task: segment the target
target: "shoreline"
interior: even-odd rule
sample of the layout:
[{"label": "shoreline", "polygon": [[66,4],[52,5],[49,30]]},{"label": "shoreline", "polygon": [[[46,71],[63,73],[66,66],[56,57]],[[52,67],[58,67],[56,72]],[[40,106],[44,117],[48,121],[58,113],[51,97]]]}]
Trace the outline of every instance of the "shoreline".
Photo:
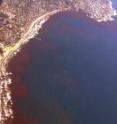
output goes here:
[{"label": "shoreline", "polygon": [[[12,121],[13,117],[14,119],[13,115],[12,104],[13,104],[11,98],[12,100],[11,91],[9,90],[9,86],[12,82],[12,81],[9,77],[10,74],[11,76],[11,73],[8,73],[6,69],[8,63],[17,53],[18,52],[19,52],[21,47],[26,44],[27,44],[30,39],[35,37],[39,32],[39,31],[43,26],[43,24],[47,22],[50,17],[55,15],[56,14],[60,12],[64,12],[69,10],[67,9],[60,9],[62,10],[57,10],[51,11],[39,17],[33,22],[32,23],[30,27],[29,28],[29,29],[24,35],[14,46],[7,50],[6,49],[6,53],[5,53],[3,58],[1,58],[0,63],[1,70],[0,73],[0,79],[1,83],[0,88],[0,112],[1,110],[0,117],[0,123],[3,124],[9,123],[10,122],[6,121],[10,119]],[[112,15],[111,15],[106,18],[101,20],[95,20],[98,22],[102,22],[102,21],[106,22],[108,20],[112,21],[112,18],[110,18]],[[116,11],[113,11],[113,15],[114,16],[116,16],[117,15]],[[113,6],[112,8],[112,3],[110,0],[110,7],[112,10]]]},{"label": "shoreline", "polygon": [[9,90],[9,86],[12,82],[10,78],[9,79],[9,75],[11,75],[11,73],[8,73],[6,69],[8,63],[12,57],[14,57],[17,53],[18,52],[19,52],[21,47],[26,44],[29,40],[37,35],[39,30],[41,29],[43,25],[50,17],[59,12],[65,11],[63,10],[54,10],[56,11],[49,12],[42,16],[41,16],[34,21],[31,25],[29,29],[26,33],[27,34],[24,34],[23,38],[21,38],[17,44],[16,42],[16,44],[11,50],[6,52],[5,57],[1,60],[0,64],[1,70],[0,75],[1,79],[0,94],[1,101],[0,99],[0,112],[1,110],[0,117],[0,123],[2,124],[6,124],[8,119],[8,122],[10,118],[11,122],[14,117],[13,116],[12,103],[13,105],[11,98],[12,100],[11,91]]}]

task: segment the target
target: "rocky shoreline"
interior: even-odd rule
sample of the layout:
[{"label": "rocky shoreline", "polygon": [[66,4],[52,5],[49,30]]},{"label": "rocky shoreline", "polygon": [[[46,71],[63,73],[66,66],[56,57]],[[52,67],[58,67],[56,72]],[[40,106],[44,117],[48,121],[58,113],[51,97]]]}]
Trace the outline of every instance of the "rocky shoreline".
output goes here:
[{"label": "rocky shoreline", "polygon": [[80,10],[84,12],[89,16],[92,18],[93,18],[98,21],[102,21],[111,20],[113,15],[114,17],[116,14],[116,13],[115,9],[113,9],[111,0],[83,0],[81,1],[77,0],[71,1],[63,0],[59,1],[57,0],[56,2],[52,0],[47,0],[49,1],[43,0],[19,0],[3,0],[1,1],[0,10],[0,43],[1,43],[6,46],[13,44],[14,44],[20,40],[26,31],[30,28],[29,27],[34,20],[40,16],[50,11],[54,11],[55,10],[60,9],[60,10],[64,8],[71,9],[75,11],[79,11]]},{"label": "rocky shoreline", "polygon": [[[20,51],[20,47],[25,44],[32,38],[37,34],[43,25],[52,15],[57,13],[61,11],[65,11],[71,9],[75,10],[76,11],[82,10],[87,13],[88,16],[95,19],[100,22],[101,21],[113,20],[112,19],[111,17],[116,15],[116,11],[112,8],[111,2],[107,0],[107,4],[101,1],[97,2],[97,5],[93,0],[92,2],[86,1],[80,2],[80,3],[76,1],[72,3],[73,2],[68,3],[61,1],[62,2],[53,3],[53,6],[48,6],[51,4],[46,2],[41,6],[40,4],[44,3],[40,0],[39,3],[37,0],[33,2],[33,0],[24,2],[24,1],[20,3],[20,1],[16,0],[17,3],[13,3],[13,1],[12,0],[8,0],[8,1],[3,0],[3,3],[1,4],[0,13],[1,11],[0,18],[1,23],[0,32],[0,40],[3,51],[3,54],[0,59],[0,66],[1,70],[0,71],[0,81],[1,85],[0,86],[0,109],[1,113],[0,114],[0,123],[3,124],[9,123],[9,118],[13,119],[13,114],[11,97],[11,91],[9,90],[9,86],[12,82],[9,77],[9,74],[6,69],[7,65],[10,60],[16,53]],[[102,9],[95,6],[95,5],[101,6],[99,5],[104,5],[103,8],[103,13],[99,13]],[[29,11],[30,10],[25,10],[25,6],[29,5],[29,9],[32,9]],[[15,5],[19,6],[17,10]],[[94,11],[98,12],[94,15]],[[29,27],[30,23],[31,25],[29,29]],[[40,6],[43,7],[40,9]],[[84,5],[88,5],[87,7]],[[98,11],[95,10],[96,9],[96,7]],[[27,15],[25,14],[27,11]],[[26,34],[24,33],[27,32]]]},{"label": "rocky shoreline", "polygon": [[13,115],[12,104],[13,104],[11,99],[12,99],[11,95],[11,91],[9,90],[9,86],[12,82],[10,78],[9,79],[9,74],[10,74],[12,73],[8,73],[6,69],[8,63],[12,57],[16,55],[16,53],[20,51],[19,49],[20,49],[22,45],[26,44],[29,40],[30,39],[37,35],[45,22],[52,16],[57,13],[61,11],[62,10],[57,10],[50,12],[36,19],[36,21],[34,21],[28,31],[20,41],[11,49],[10,50],[5,56],[4,59],[3,58],[0,62],[1,71],[0,69],[1,84],[0,88],[1,90],[0,99],[1,97],[0,104],[0,108],[1,112],[0,115],[1,113],[0,123],[3,124],[7,123],[7,121],[8,121],[10,117],[12,121]]}]

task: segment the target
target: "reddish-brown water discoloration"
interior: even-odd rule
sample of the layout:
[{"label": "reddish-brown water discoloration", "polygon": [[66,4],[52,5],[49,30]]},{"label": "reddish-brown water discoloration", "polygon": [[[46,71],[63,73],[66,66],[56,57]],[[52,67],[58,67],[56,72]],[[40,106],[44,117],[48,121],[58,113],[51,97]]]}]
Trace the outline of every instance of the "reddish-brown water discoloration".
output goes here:
[{"label": "reddish-brown water discoloration", "polygon": [[[103,95],[103,87],[104,83],[103,79],[108,82],[107,76],[103,77],[109,72],[108,78],[111,74],[109,68],[106,66],[109,66],[108,61],[112,64],[110,60],[105,55],[109,49],[106,49],[106,44],[108,48],[115,48],[111,43],[115,43],[114,41],[110,42],[112,40],[106,40],[105,33],[107,37],[108,31],[104,27],[109,30],[109,26],[101,24],[95,24],[96,22],[89,19],[86,21],[83,16],[82,19],[76,20],[81,22],[85,20],[84,25],[76,24],[76,26],[72,27],[73,22],[70,23],[69,27],[64,27],[60,25],[62,30],[57,35],[59,38],[64,37],[64,32],[68,32],[67,37],[71,33],[75,34],[77,39],[72,40],[72,35],[70,40],[66,38],[63,40],[58,40],[55,36],[53,41],[50,34],[48,37],[48,25],[44,25],[44,30],[40,34],[43,40],[39,41],[34,39],[25,46],[23,47],[22,52],[17,54],[10,62],[9,70],[13,73],[12,77],[13,83],[11,86],[13,105],[14,114],[15,118],[12,124],[48,124],[47,120],[50,120],[47,118],[54,118],[57,120],[57,124],[76,124],[76,119],[78,123],[79,108],[78,108],[80,96],[81,96],[82,118],[85,118],[86,120],[82,119],[82,122],[85,123],[87,119],[90,123],[90,120],[95,122],[95,119],[93,120],[92,116],[98,117],[95,109],[103,107],[96,104],[96,99],[101,105],[104,101],[104,104],[109,103],[102,100],[101,92]],[[20,102],[24,104],[26,103],[25,107],[29,108],[29,113],[22,108],[20,108]],[[28,97],[32,94],[37,98],[32,99]],[[37,110],[38,111],[36,117],[34,112]],[[111,38],[113,38],[113,32],[111,32]],[[37,65],[31,68],[31,64]],[[25,81],[24,76],[28,76]],[[50,28],[50,31],[53,31],[53,28]],[[110,50],[110,53],[116,53],[114,52]],[[35,80],[31,82],[30,83],[30,79]],[[93,112],[90,114],[89,109]],[[111,28],[114,32],[112,24]],[[109,70],[105,73],[106,69]],[[30,115],[32,111],[33,115]],[[89,29],[91,25],[91,30]],[[98,39],[101,37],[103,39]],[[51,24],[51,22],[47,24]],[[56,27],[52,26],[56,29]]]}]

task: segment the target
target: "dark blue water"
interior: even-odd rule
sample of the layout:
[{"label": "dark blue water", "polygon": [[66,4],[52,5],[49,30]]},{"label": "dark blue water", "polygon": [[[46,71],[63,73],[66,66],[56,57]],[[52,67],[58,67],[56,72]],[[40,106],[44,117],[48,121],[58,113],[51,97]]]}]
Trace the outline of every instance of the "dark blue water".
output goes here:
[{"label": "dark blue water", "polygon": [[[117,26],[116,19],[113,23],[109,22],[105,24],[101,24],[97,23],[93,20],[91,20],[83,15],[82,14],[78,16],[76,13],[61,13],[63,14],[58,14],[51,18],[44,26],[37,38],[41,38],[41,40],[33,39],[26,45],[22,49],[22,51],[13,58],[9,64],[10,65],[10,69],[13,73],[13,77],[14,85],[12,86],[15,94],[18,90],[19,95],[13,96],[14,104],[14,108],[16,116],[16,121],[12,124],[19,124],[19,119],[22,124],[85,124],[116,124],[117,122],[117,59],[117,32],[116,28]],[[26,88],[22,88],[20,85],[16,86],[16,82],[20,82]],[[21,97],[23,93],[25,97]]]}]

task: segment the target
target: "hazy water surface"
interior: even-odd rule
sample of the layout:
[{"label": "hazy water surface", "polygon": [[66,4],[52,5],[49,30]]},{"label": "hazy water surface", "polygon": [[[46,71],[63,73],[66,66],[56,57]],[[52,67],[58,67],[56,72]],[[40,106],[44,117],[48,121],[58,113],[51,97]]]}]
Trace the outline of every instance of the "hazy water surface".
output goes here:
[{"label": "hazy water surface", "polygon": [[22,48],[21,52],[10,61],[9,65],[9,69],[13,74],[12,79],[14,83],[11,86],[14,104],[15,118],[13,124],[79,124],[116,124],[117,122],[117,58],[117,25],[116,21],[109,23],[103,24],[99,24],[94,21],[87,18],[81,14],[79,16],[74,13],[61,13],[63,14],[58,14],[51,18],[44,26],[39,35]]}]

